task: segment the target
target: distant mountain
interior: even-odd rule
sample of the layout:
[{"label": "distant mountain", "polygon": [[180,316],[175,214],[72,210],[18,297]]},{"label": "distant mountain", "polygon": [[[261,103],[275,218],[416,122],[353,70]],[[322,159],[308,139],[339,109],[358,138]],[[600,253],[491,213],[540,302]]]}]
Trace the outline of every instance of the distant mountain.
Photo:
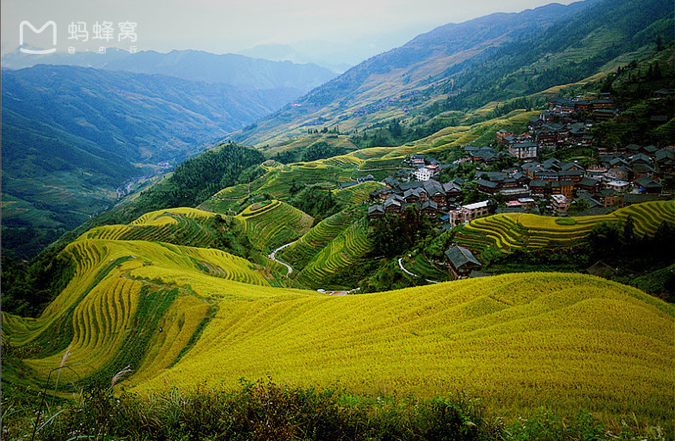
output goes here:
[{"label": "distant mountain", "polygon": [[511,14],[499,13],[458,24],[449,24],[417,37],[403,46],[367,60],[261,121],[253,129],[237,135],[237,141],[253,144],[274,144],[289,136],[314,128],[338,126],[343,129],[363,128],[389,119],[418,114],[435,105],[440,111],[479,107],[491,101],[536,92],[557,84],[577,81],[600,70],[603,65],[623,55],[653,47],[658,35],[665,41],[672,41],[673,13],[672,3],[666,0],[588,0],[564,6],[555,4]]},{"label": "distant mountain", "polygon": [[186,50],[163,53],[152,51],[144,51],[133,54],[120,50],[109,50],[105,55],[92,52],[84,52],[72,55],[61,53],[39,56],[22,54],[17,51],[6,55],[2,58],[3,67],[14,69],[31,67],[37,64],[72,65],[98,68],[111,71],[123,71],[148,74],[159,74],[181,78],[193,81],[200,81],[214,83],[223,83],[237,87],[255,89],[275,89],[280,88],[297,89],[298,96],[334,78],[337,74],[327,69],[311,64],[297,64],[286,61],[272,61],[252,58],[241,55],[231,54],[218,55],[200,51]]},{"label": "distant mountain", "polygon": [[240,54],[248,57],[276,61],[288,61],[300,64],[315,64],[336,73],[342,73],[354,66],[337,60],[330,60],[330,58],[325,56],[321,57],[316,57],[297,50],[293,46],[281,44],[267,44],[265,45],[258,45],[254,47],[240,51]]},{"label": "distant mountain", "polygon": [[[201,150],[204,144],[209,144],[275,110],[297,96],[295,89],[244,90],[224,84],[198,83],[168,76],[113,72],[81,67],[40,65],[15,71],[2,70],[2,157],[3,253],[14,245],[23,246],[46,229],[55,234],[74,227],[113,204],[118,196],[117,189],[130,180],[152,174]],[[39,247],[31,246],[19,254],[30,257]],[[22,241],[12,241],[12,232],[28,236]]]}]

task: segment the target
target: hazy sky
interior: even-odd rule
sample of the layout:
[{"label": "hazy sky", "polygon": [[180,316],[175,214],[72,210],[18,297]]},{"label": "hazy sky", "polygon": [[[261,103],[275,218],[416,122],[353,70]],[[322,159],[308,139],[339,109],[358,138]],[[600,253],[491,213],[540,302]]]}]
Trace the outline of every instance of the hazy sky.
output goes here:
[{"label": "hazy sky", "polygon": [[[2,0],[2,53],[15,50],[19,43],[19,25],[24,19],[37,28],[50,20],[56,23],[58,31],[57,50],[65,52],[67,47],[74,47],[77,51],[103,43],[92,40],[94,23],[111,22],[113,26],[115,41],[119,38],[119,24],[125,22],[136,23],[135,32],[137,39],[133,44],[128,37],[121,42],[108,42],[107,46],[127,47],[133,45],[139,50],[156,50],[164,52],[174,49],[198,49],[216,53],[237,52],[257,45],[279,43],[292,45],[299,42],[316,41],[329,42],[335,44],[363,43],[371,39],[382,50],[397,46],[418,34],[450,22],[456,23],[495,12],[516,12],[550,3],[546,0],[413,0],[287,0],[274,2],[266,0]],[[89,43],[84,43],[82,33],[79,40],[69,39],[68,25],[77,22],[83,23],[90,36]],[[25,32],[25,42],[37,44],[48,38],[47,33]],[[558,3],[569,4],[572,0],[563,0]],[[376,35],[388,35],[384,38],[376,39]]]}]

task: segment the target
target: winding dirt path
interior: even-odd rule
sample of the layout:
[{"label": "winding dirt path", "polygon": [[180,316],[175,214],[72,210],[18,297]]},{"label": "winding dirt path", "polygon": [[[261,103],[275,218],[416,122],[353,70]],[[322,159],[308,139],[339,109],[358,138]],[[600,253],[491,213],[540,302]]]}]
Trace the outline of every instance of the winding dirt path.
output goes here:
[{"label": "winding dirt path", "polygon": [[272,260],[277,262],[283,265],[287,268],[287,276],[291,275],[293,271],[292,267],[290,265],[279,260],[275,257],[277,252],[295,243],[295,241],[293,241],[278,248],[273,251],[268,257]]},{"label": "winding dirt path", "polygon": [[[409,271],[403,266],[402,262],[402,258],[398,258],[398,264],[401,270],[406,274],[416,278],[420,278],[420,276]],[[440,282],[428,279],[424,279],[425,281],[429,283],[436,284],[440,283]]]}]

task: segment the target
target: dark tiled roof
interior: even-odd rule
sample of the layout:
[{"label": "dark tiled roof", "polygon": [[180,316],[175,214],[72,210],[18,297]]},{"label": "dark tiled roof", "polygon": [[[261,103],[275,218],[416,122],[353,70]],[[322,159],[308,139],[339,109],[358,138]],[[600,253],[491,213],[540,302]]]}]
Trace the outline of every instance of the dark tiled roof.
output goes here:
[{"label": "dark tiled roof", "polygon": [[500,185],[499,184],[494,182],[482,179],[480,179],[477,181],[477,185],[493,189],[498,187]]},{"label": "dark tiled roof", "polygon": [[481,264],[468,249],[459,246],[455,246],[448,249],[445,254],[448,258],[453,266],[457,269],[459,269],[465,265],[470,264],[481,266]]},{"label": "dark tiled roof", "polygon": [[587,177],[584,177],[580,182],[579,180],[579,185],[584,186],[595,186],[599,184],[599,181],[595,179]]}]

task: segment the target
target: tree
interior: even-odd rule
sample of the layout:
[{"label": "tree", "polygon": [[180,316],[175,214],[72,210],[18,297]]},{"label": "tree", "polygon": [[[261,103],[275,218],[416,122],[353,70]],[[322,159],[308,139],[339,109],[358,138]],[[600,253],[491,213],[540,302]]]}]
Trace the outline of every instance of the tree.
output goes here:
[{"label": "tree", "polygon": [[628,216],[623,225],[622,233],[621,238],[621,243],[624,249],[628,250],[636,244],[637,238],[635,231],[635,227],[634,222],[632,216]]},{"label": "tree", "polygon": [[570,213],[579,213],[588,210],[590,206],[589,201],[583,198],[580,198],[575,201],[572,204],[570,208]]}]

